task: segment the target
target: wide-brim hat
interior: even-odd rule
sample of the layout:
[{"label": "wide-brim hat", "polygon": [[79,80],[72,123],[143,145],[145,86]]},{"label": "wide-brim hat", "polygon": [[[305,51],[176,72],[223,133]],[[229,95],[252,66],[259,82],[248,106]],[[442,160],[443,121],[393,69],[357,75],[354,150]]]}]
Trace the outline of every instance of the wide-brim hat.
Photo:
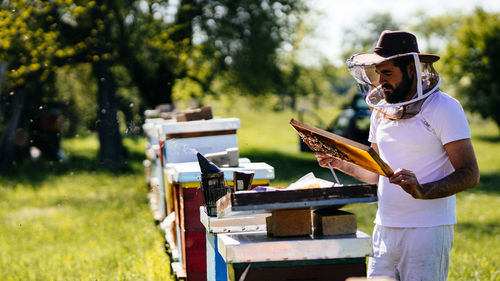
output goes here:
[{"label": "wide-brim hat", "polygon": [[441,58],[437,55],[425,53],[420,53],[418,46],[417,40],[415,35],[409,32],[403,31],[394,31],[386,30],[381,34],[373,53],[362,53],[354,55],[350,58],[350,62],[356,65],[375,65],[392,58],[402,56],[414,54],[416,53],[419,57],[420,61],[424,63],[433,63]]}]

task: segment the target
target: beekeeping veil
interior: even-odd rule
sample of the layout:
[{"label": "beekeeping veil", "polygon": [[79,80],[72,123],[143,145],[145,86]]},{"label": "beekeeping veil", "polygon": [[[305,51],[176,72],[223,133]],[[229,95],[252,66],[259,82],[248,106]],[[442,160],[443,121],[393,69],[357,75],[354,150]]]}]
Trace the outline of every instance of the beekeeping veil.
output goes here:
[{"label": "beekeeping veil", "polygon": [[[434,69],[432,63],[439,60],[439,56],[430,54],[420,53],[415,35],[408,32],[400,31],[384,31],[381,35],[373,53],[362,53],[351,56],[346,62],[348,70],[358,83],[368,105],[375,111],[385,118],[394,119],[408,119],[418,114],[423,103],[428,96],[437,91],[440,83],[440,77]],[[415,72],[417,81],[416,86],[416,91],[411,99],[397,103],[390,103],[386,101],[382,86],[379,82],[379,75],[376,71],[376,65],[389,60],[406,56],[412,56],[415,67]]]}]

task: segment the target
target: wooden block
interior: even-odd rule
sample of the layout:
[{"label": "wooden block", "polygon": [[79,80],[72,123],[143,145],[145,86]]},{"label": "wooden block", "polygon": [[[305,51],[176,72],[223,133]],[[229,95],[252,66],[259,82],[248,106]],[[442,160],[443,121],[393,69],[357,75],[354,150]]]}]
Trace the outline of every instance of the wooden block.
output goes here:
[{"label": "wooden block", "polygon": [[177,113],[175,112],[160,112],[159,114],[160,118],[165,119],[163,120],[168,120],[175,119],[175,117]]},{"label": "wooden block", "polygon": [[339,235],[352,234],[356,233],[357,227],[355,214],[348,212],[339,210],[331,209],[324,209],[320,210],[313,211],[313,222],[315,231],[315,235]]},{"label": "wooden block", "polygon": [[175,121],[178,122],[182,122],[187,121],[185,116],[183,112],[177,112],[173,114],[173,119],[177,120]]},{"label": "wooden block", "polygon": [[212,109],[210,106],[205,106],[200,109],[202,118],[206,120],[212,119],[213,118]]},{"label": "wooden block", "polygon": [[200,110],[198,109],[194,109],[196,110],[186,110],[184,113],[185,120],[182,121],[192,121],[199,120],[203,119],[203,117]]},{"label": "wooden block", "polygon": [[191,109],[187,109],[175,115],[175,118],[177,122],[193,121],[198,120],[208,120],[213,118],[211,107],[207,106],[206,107]]},{"label": "wooden block", "polygon": [[274,210],[272,211],[271,226],[271,234],[277,237],[288,236],[303,236],[312,234],[312,226],[311,211],[308,207],[303,209],[296,209]]},{"label": "wooden block", "polygon": [[267,218],[266,216],[266,223],[267,235],[272,236],[273,234],[273,228],[272,224],[273,220],[272,218],[273,218],[272,216],[268,216]]}]

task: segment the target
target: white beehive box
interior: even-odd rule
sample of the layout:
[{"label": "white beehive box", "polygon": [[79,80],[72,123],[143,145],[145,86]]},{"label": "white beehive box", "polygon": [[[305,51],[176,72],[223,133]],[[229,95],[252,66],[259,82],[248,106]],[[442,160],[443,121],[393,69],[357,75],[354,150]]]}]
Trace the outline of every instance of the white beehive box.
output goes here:
[{"label": "white beehive box", "polygon": [[208,120],[202,120],[183,122],[171,122],[158,124],[159,139],[164,141],[166,163],[171,163],[190,162],[197,161],[196,153],[199,152],[203,155],[207,153],[222,152],[229,148],[238,147],[238,142],[236,132],[241,126],[239,118],[215,118]]},{"label": "white beehive box", "polygon": [[157,145],[158,143],[158,126],[164,123],[173,122],[170,120],[165,120],[161,118],[147,118],[142,126],[143,130],[149,141],[150,145]]}]

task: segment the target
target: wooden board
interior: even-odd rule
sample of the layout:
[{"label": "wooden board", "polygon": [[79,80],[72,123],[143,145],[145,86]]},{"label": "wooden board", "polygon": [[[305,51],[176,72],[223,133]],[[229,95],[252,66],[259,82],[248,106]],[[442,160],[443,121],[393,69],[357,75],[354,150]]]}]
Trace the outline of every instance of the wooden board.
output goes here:
[{"label": "wooden board", "polygon": [[293,119],[291,119],[290,124],[297,132],[302,139],[309,147],[313,152],[322,152],[340,160],[352,163],[365,169],[384,176],[389,177],[393,174],[393,170],[384,162],[373,148],[318,128],[306,124]]},{"label": "wooden board", "polygon": [[312,207],[324,207],[328,206],[335,207],[340,207],[346,204],[370,202],[377,202],[377,185],[373,184],[353,184],[336,187],[328,187],[305,189],[266,191],[253,192],[251,191],[243,191],[232,193],[228,193],[217,201],[217,213],[218,217],[222,217],[235,211],[250,211],[267,210],[288,209]]},{"label": "wooden board", "polygon": [[339,187],[316,188],[306,189],[283,190],[273,191],[249,192],[237,192],[229,194],[233,196],[233,206],[269,204],[290,202],[315,201],[338,198],[349,198],[372,197],[377,197],[377,186],[370,184],[354,184],[352,185],[346,185]]}]

